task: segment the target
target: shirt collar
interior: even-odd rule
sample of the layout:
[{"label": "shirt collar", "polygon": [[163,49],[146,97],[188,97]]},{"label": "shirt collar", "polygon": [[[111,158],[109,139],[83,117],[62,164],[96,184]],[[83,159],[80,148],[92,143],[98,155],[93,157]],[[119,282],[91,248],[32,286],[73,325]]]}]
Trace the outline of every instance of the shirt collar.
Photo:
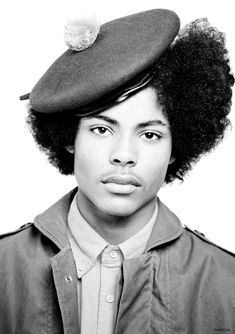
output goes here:
[{"label": "shirt collar", "polygon": [[[91,261],[94,261],[104,249],[105,247],[109,245],[107,241],[100,236],[86,221],[81,215],[77,205],[76,195],[71,204],[70,209],[68,215],[68,224],[71,234],[76,241],[81,251],[88,256]],[[151,234],[154,224],[155,224],[158,211],[158,203],[156,202],[154,213],[149,221],[144,227],[131,237],[117,246],[121,249],[125,259],[135,257],[143,254],[146,248],[148,240]]]},{"label": "shirt collar", "polygon": [[103,261],[107,257],[105,253],[109,254],[115,250],[118,256],[117,260],[122,262],[125,259],[137,257],[144,253],[145,249],[157,216],[158,208],[157,201],[154,212],[149,222],[139,231],[134,235],[119,245],[110,245],[90,226],[82,216],[77,205],[76,195],[71,204],[68,215],[68,233],[70,245],[74,256],[78,278],[83,277],[95,264],[98,259],[99,255],[101,255],[100,260]]},{"label": "shirt collar", "polygon": [[75,240],[79,247],[82,252],[92,261],[96,260],[99,255],[104,249],[108,244],[86,221],[81,215],[77,205],[76,195],[71,204],[68,215],[68,224],[71,234]]}]

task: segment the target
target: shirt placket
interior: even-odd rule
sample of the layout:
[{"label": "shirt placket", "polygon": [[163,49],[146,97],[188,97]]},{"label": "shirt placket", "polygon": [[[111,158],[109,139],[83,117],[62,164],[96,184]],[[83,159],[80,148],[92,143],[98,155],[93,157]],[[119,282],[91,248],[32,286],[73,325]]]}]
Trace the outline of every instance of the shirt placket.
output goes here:
[{"label": "shirt placket", "polygon": [[108,246],[103,252],[101,257],[100,280],[99,310],[98,315],[97,334],[109,334],[113,333],[114,328],[115,316],[116,305],[118,296],[117,297],[116,287],[121,264],[123,260],[121,252],[119,247]]}]

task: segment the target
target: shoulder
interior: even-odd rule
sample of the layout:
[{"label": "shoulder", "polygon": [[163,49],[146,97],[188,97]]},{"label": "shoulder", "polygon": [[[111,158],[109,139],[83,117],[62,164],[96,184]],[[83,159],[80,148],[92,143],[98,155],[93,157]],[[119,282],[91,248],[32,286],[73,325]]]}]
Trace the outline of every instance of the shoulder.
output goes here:
[{"label": "shoulder", "polygon": [[[171,266],[174,277],[174,285],[189,295],[195,294],[196,297],[200,293],[205,304],[210,300],[212,304],[217,305],[218,308],[223,307],[224,302],[233,307],[233,311],[235,311],[235,254],[232,252],[223,248],[206,238],[202,233],[192,229],[187,226],[184,226],[184,232],[171,249]],[[231,308],[226,310],[231,312]]]},{"label": "shoulder", "polygon": [[191,228],[186,225],[184,225],[185,233],[187,236],[191,238],[202,247],[208,249],[206,250],[211,250],[226,257],[228,257],[227,256],[235,261],[235,253],[215,243],[207,238],[203,233],[198,231]]},{"label": "shoulder", "polygon": [[20,264],[25,266],[27,262],[27,267],[31,266],[34,259],[40,259],[43,263],[51,252],[51,245],[43,237],[41,233],[33,223],[27,223],[22,226],[17,230],[0,235],[0,269],[4,271],[4,270],[10,266],[16,267]]},{"label": "shoulder", "polygon": [[0,242],[8,237],[11,236],[15,235],[19,233],[32,226],[32,223],[30,222],[28,222],[17,229],[13,231],[8,232],[3,234],[0,234]]},{"label": "shoulder", "polygon": [[8,232],[0,235],[0,250],[2,247],[6,247],[9,244],[15,244],[18,240],[29,237],[32,231],[33,225],[34,224],[30,222],[23,225],[19,228],[13,231]]},{"label": "shoulder", "polygon": [[214,273],[218,277],[220,281],[224,279],[224,283],[228,279],[229,281],[234,280],[234,290],[235,288],[235,254],[231,251],[224,248],[218,245],[207,238],[206,238],[204,234],[196,230],[194,230],[184,225],[184,232],[182,236],[182,244],[180,247],[180,253],[183,259],[187,261],[190,257],[192,263],[192,267],[196,268],[197,267],[202,269],[204,273],[206,270],[208,274]]},{"label": "shoulder", "polygon": [[0,235],[0,254],[1,264],[10,262],[14,260],[15,262],[20,257],[25,250],[27,250],[30,252],[34,245],[35,236],[37,233],[35,230],[34,225],[31,223],[27,223],[22,226],[18,229],[17,230]]},{"label": "shoulder", "polygon": [[235,290],[235,255],[233,252],[222,247],[205,237],[205,235],[184,225],[183,233],[172,246],[171,251],[171,261],[174,268],[181,271],[181,268],[187,268],[187,271],[193,272],[208,277],[213,277],[213,281],[221,282],[225,284],[227,283],[230,285],[233,281],[234,292]]}]

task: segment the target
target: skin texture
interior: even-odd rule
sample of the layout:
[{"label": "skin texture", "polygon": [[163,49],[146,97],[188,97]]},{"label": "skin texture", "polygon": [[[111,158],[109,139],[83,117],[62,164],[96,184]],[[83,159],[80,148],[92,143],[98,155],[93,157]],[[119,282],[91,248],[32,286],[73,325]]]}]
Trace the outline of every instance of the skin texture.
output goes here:
[{"label": "skin texture", "polygon": [[[152,88],[146,88],[120,104],[92,117],[81,119],[74,146],[67,146],[68,151],[75,154],[74,167],[74,173],[79,187],[78,200],[78,205],[82,215],[91,226],[110,243],[117,244],[127,239],[138,231],[149,221],[155,208],[156,196],[164,181],[168,165],[174,160],[171,156],[171,134],[168,122],[162,111],[162,106],[158,105],[156,94]],[[106,178],[113,174],[118,175],[133,175],[139,180],[140,186],[121,185],[113,183],[102,183]],[[155,123],[146,125],[140,127],[140,123],[144,123],[155,120]]]}]

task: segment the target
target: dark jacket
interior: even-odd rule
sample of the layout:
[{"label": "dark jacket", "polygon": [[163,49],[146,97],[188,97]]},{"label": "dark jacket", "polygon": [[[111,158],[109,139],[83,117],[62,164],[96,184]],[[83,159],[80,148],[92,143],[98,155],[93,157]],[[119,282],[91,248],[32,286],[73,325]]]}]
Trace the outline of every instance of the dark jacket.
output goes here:
[{"label": "dark jacket", "polygon": [[[163,204],[159,200],[159,211],[156,223],[149,241],[145,254],[137,258],[124,261],[122,269],[121,294],[118,310],[115,334],[152,334],[175,333],[204,334],[224,332],[235,333],[235,255],[216,246],[199,233],[191,230],[187,227],[183,228],[176,216]],[[17,231],[0,237],[0,334],[18,334],[57,334],[61,333],[74,334],[79,334],[79,323],[76,286],[77,279],[74,261],[67,237],[67,216],[70,204],[76,189],[64,197],[45,212],[36,217],[33,224],[29,224]]]}]

